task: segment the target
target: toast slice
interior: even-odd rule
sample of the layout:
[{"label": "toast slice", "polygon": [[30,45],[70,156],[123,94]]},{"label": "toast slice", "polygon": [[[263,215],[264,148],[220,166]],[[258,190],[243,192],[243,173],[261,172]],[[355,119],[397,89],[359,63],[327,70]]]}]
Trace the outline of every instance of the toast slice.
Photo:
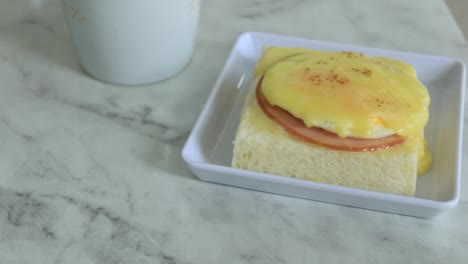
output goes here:
[{"label": "toast slice", "polygon": [[232,167],[253,171],[295,178],[368,190],[410,196],[414,196],[417,176],[417,144],[409,144],[408,140],[402,144],[391,148],[372,151],[353,152],[331,149],[303,141],[290,134],[282,127],[265,115],[259,106],[255,95],[256,79],[247,96],[242,113],[234,144]]}]

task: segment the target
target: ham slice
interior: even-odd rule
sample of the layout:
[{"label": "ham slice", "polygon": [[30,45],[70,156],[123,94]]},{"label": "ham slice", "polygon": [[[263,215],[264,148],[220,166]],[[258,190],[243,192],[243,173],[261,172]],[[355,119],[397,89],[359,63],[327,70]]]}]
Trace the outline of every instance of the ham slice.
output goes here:
[{"label": "ham slice", "polygon": [[295,117],[285,110],[277,106],[271,105],[264,96],[262,92],[262,78],[258,83],[256,89],[256,95],[259,106],[268,117],[280,125],[291,134],[307,142],[315,144],[332,149],[348,151],[370,151],[389,148],[404,142],[404,138],[396,134],[380,138],[373,139],[353,138],[352,137],[340,138],[337,134],[330,132],[318,127],[307,127],[301,119]]}]

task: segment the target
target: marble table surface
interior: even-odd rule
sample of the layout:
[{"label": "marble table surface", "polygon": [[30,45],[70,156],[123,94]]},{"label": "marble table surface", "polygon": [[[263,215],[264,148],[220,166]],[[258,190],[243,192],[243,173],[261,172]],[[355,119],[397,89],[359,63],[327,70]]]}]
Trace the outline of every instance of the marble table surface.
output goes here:
[{"label": "marble table surface", "polygon": [[[462,194],[457,207],[433,219],[422,219],[316,202],[201,182],[184,167],[179,153],[236,38],[243,31],[260,31],[337,42],[448,56],[468,61],[468,45],[442,0],[331,1],[277,0],[203,0],[196,48],[191,64],[176,77],[157,84],[135,87],[115,86],[99,82],[87,76],[80,68],[58,0],[0,1],[0,264],[33,263],[163,263],[170,264],[229,263],[468,263],[468,216],[467,167],[462,167]],[[468,152],[464,144],[464,165],[468,160]]]}]

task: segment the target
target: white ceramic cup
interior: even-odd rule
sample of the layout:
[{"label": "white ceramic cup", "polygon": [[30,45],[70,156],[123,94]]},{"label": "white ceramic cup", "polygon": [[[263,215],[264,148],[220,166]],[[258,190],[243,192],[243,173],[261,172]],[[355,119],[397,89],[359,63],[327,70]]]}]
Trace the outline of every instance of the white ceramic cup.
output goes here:
[{"label": "white ceramic cup", "polygon": [[93,77],[106,82],[127,85],[137,85],[155,82],[168,78],[182,70],[190,60],[194,45],[197,30],[200,4],[200,0],[62,0],[65,17],[71,32],[73,42],[78,52],[82,67]]}]

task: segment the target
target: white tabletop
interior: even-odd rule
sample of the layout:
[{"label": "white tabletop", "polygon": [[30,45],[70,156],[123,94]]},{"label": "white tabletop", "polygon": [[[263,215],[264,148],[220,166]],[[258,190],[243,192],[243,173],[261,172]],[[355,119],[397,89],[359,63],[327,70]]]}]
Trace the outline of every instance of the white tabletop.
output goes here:
[{"label": "white tabletop", "polygon": [[[176,77],[158,84],[136,87],[115,86],[99,82],[89,77],[81,70],[65,24],[59,0],[25,1],[1,1],[0,10],[0,263],[191,263],[466,263],[468,256],[468,213],[467,170],[463,166],[461,199],[457,207],[433,219],[421,219],[287,197],[201,182],[185,168],[180,156],[181,149],[238,35],[246,31],[259,31],[321,40],[455,57],[468,61],[468,45],[442,0],[390,1],[355,0],[351,1],[260,1],[244,0],[228,1],[204,0],[196,49],[191,64]],[[463,161],[468,161],[465,143]]]}]

